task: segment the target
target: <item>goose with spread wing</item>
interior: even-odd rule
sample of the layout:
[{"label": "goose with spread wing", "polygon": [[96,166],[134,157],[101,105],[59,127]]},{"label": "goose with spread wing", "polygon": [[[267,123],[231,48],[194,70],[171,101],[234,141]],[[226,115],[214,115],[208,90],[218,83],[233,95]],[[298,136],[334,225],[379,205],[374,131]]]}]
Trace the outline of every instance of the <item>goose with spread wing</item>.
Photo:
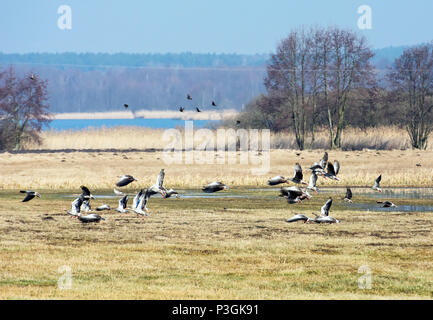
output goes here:
[{"label": "goose with spread wing", "polygon": [[346,194],[344,198],[342,199],[347,202],[352,203],[353,201],[351,200],[353,195],[352,196],[352,192],[350,188],[346,188]]},{"label": "goose with spread wing", "polygon": [[328,178],[334,180],[340,181],[340,180],[337,176],[338,172],[339,174],[340,165],[338,161],[336,159],[333,164],[329,162],[328,161],[327,167],[327,171],[324,176],[326,178]]},{"label": "goose with spread wing", "polygon": [[307,185],[307,190],[311,190],[315,192],[316,193],[318,193],[318,190],[316,186],[318,177],[317,178],[317,174],[313,171],[310,177],[308,187]]},{"label": "goose with spread wing", "polygon": [[372,189],[378,191],[378,192],[382,192],[382,189],[380,187],[380,183],[382,178],[381,174],[375,181],[374,185],[373,185]]},{"label": "goose with spread wing", "polygon": [[124,175],[120,177],[120,178],[116,184],[117,187],[122,187],[126,186],[131,183],[135,181],[137,181],[133,176],[129,175]]},{"label": "goose with spread wing", "polygon": [[158,193],[159,193],[163,196],[161,197],[165,197],[166,191],[163,185],[165,174],[164,169],[161,169],[161,170],[158,176],[155,184],[153,185],[148,189],[149,197]]},{"label": "goose with spread wing", "polygon": [[288,179],[296,184],[302,184],[307,185],[307,183],[301,179],[303,179],[303,176],[302,169],[299,163],[296,163],[295,168],[295,170],[293,178]]},{"label": "goose with spread wing", "polygon": [[67,215],[68,214],[72,216],[78,216],[81,210],[81,206],[83,202],[83,200],[81,196],[77,198],[71,203],[71,210],[67,211]]},{"label": "goose with spread wing", "polygon": [[302,191],[299,187],[295,186],[291,186],[293,187],[288,187],[280,189],[280,196],[282,197],[286,197],[289,204],[301,203],[303,200],[312,198],[311,197],[311,195],[306,191]]},{"label": "goose with spread wing", "polygon": [[398,207],[395,204],[390,201],[386,200],[388,201],[377,201],[378,204],[382,204],[382,207],[386,208],[391,207]]},{"label": "goose with spread wing", "polygon": [[23,202],[27,202],[31,200],[36,197],[40,198],[41,197],[39,193],[34,191],[28,190],[20,190],[20,193],[25,193],[26,195],[26,197],[21,201]]},{"label": "goose with spread wing", "polygon": [[325,169],[327,167],[328,159],[328,154],[329,153],[325,152],[323,157],[322,158],[319,162],[320,163],[315,162],[311,168],[310,166],[310,170],[320,176],[324,176],[326,174]]},{"label": "goose with spread wing", "polygon": [[212,193],[220,191],[229,189],[229,187],[221,182],[217,182],[219,181],[210,183],[202,188],[202,191],[206,193]]},{"label": "goose with spread wing", "polygon": [[126,213],[129,211],[125,208],[127,208],[128,196],[126,195],[124,195],[119,201],[118,207],[115,210],[118,212],[122,213]]},{"label": "goose with spread wing", "polygon": [[321,208],[321,212],[319,216],[313,213],[316,217],[313,221],[313,222],[318,223],[340,223],[340,221],[328,215],[332,204],[332,198],[330,197],[327,201]]}]

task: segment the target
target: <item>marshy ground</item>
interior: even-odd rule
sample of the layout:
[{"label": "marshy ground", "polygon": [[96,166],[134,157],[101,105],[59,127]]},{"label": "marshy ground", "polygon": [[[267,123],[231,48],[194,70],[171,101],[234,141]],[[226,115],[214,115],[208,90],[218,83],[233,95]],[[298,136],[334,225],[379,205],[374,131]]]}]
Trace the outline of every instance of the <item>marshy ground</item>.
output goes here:
[{"label": "marshy ground", "polygon": [[[396,186],[431,186],[433,162],[431,152],[397,151],[330,152],[330,160],[338,159],[342,165],[339,184],[319,179],[319,194],[301,204],[291,205],[278,196],[278,189],[267,190],[266,179],[277,174],[292,176],[294,163],[299,161],[304,168],[321,158],[323,151],[306,152],[280,150],[271,152],[271,173],[257,178],[248,174],[248,166],[236,165],[225,168],[218,165],[166,166],[161,159],[161,153],[115,152],[24,154],[1,154],[0,227],[0,298],[6,299],[308,299],[433,298],[433,212],[392,210],[378,211],[358,208],[356,202],[376,207],[374,193],[354,191],[354,206],[342,201],[346,185],[368,186],[379,173],[383,174],[382,184],[384,189]],[[131,173],[140,181],[125,188],[131,194],[140,187],[153,183],[161,167],[166,169],[165,186],[181,189],[185,197],[174,199],[152,198],[149,203],[151,217],[144,219],[132,214],[120,214],[113,211],[100,213],[107,220],[99,224],[84,225],[64,213],[79,190],[81,184],[89,185],[96,197],[91,207],[106,203],[116,208],[118,198],[97,196],[113,196],[112,187],[118,174]],[[331,194],[334,200],[330,215],[341,220],[341,224],[325,225],[296,223],[288,225],[284,220],[295,214],[317,212]],[[230,190],[207,197],[201,197],[200,185],[219,179],[231,186]],[[432,196],[403,197],[391,200],[398,205],[433,206]],[[70,289],[59,289],[58,282],[64,273],[58,271],[63,265],[70,268],[72,280]],[[23,203],[19,189],[35,189],[42,194],[42,198]],[[371,289],[359,289],[358,280],[367,274],[365,270],[371,271]],[[330,191],[329,186],[342,188]]]}]

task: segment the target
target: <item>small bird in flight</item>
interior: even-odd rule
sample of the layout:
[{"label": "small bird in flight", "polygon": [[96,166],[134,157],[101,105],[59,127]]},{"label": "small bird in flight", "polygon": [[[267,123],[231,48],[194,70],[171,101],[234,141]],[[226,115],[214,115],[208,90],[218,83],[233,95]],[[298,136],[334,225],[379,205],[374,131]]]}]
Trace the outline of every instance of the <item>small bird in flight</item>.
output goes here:
[{"label": "small bird in flight", "polygon": [[126,109],[130,106],[128,104],[124,104],[124,108]]},{"label": "small bird in flight", "polygon": [[36,78],[34,74],[30,74],[32,75],[29,77],[31,80],[35,80]]},{"label": "small bird in flight", "polygon": [[187,94],[187,98],[188,100],[192,100],[192,96],[191,98],[190,94]]},{"label": "small bird in flight", "polygon": [[201,112],[201,111],[197,106],[196,108],[197,112]]},{"label": "small bird in flight", "polygon": [[216,107],[217,106],[213,100],[212,102],[212,106]]},{"label": "small bird in flight", "polygon": [[183,112],[184,110],[183,106],[182,108],[181,106],[179,109],[180,112]]}]

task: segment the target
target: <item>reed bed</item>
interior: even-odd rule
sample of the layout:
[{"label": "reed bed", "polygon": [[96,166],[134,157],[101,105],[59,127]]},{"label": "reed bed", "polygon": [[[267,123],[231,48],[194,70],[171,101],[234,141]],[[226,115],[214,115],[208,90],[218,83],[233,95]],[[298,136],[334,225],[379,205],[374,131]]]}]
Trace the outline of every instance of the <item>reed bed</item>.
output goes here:
[{"label": "reed bed", "polygon": [[[170,140],[164,140],[163,137],[166,131],[161,129],[153,129],[138,127],[116,127],[114,128],[105,128],[77,130],[69,130],[61,131],[51,130],[42,132],[42,144],[38,145],[33,143],[26,145],[24,149],[33,150],[50,150],[73,149],[79,150],[86,149],[116,149],[120,150],[137,149],[164,149],[168,145]],[[342,142],[342,150],[361,150],[365,149],[384,150],[405,150],[410,149],[410,143],[406,130],[395,127],[383,127],[364,130],[350,128],[344,131]],[[297,149],[296,141],[292,132],[281,132],[279,133],[271,133],[271,138],[270,143],[271,149]],[[321,129],[316,132],[313,146],[311,146],[311,137],[307,137],[305,145],[307,149],[329,149],[329,138],[327,129]],[[184,137],[184,127],[178,128],[182,137]],[[197,146],[202,140],[196,138],[195,145]],[[428,150],[433,150],[433,146],[429,145]],[[215,129],[212,133],[216,136]]]}]

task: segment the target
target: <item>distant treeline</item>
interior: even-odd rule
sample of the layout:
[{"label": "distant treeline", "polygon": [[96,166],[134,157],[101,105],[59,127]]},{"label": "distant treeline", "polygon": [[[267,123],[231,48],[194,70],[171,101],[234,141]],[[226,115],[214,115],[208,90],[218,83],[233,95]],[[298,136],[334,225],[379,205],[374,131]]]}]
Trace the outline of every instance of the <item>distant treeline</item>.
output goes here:
[{"label": "distant treeline", "polygon": [[[33,73],[48,81],[49,104],[51,112],[96,112],[122,110],[124,103],[130,105],[130,110],[149,109],[161,110],[168,109],[174,110],[181,106],[193,109],[197,106],[206,111],[213,99],[220,109],[240,109],[255,97],[266,92],[263,80],[266,73],[266,66],[270,56],[265,54],[246,55],[238,54],[197,54],[185,52],[176,54],[172,53],[163,54],[91,53],[44,53],[10,54],[0,53],[0,71],[10,65],[14,65],[18,74]],[[377,69],[385,70],[393,60],[403,52],[404,47],[391,47],[375,50],[373,62]],[[188,102],[185,98],[187,93],[192,94],[193,100]]]},{"label": "distant treeline", "polygon": [[240,54],[217,54],[213,53],[199,54],[187,52],[183,53],[154,53],[142,54],[120,53],[111,54],[105,53],[79,53],[68,52],[64,53],[42,53],[10,54],[0,53],[0,64],[35,64],[64,66],[79,66],[83,68],[90,67],[112,66],[131,67],[232,67],[264,66],[269,56],[265,54],[244,55]]}]

